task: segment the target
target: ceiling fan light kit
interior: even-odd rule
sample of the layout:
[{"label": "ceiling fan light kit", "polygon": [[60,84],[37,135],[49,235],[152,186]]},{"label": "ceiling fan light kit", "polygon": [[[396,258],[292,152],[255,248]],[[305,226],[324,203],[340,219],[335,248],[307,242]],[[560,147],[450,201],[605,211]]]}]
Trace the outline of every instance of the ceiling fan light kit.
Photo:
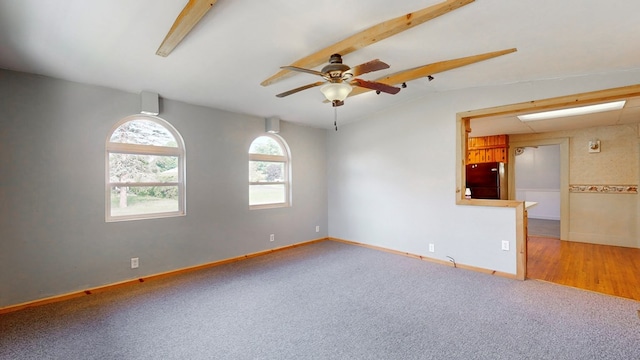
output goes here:
[{"label": "ceiling fan light kit", "polygon": [[321,87],[320,90],[324,95],[326,99],[332,102],[337,100],[338,101],[344,101],[351,92],[352,90],[352,86],[348,84],[343,82],[335,83],[329,82]]}]

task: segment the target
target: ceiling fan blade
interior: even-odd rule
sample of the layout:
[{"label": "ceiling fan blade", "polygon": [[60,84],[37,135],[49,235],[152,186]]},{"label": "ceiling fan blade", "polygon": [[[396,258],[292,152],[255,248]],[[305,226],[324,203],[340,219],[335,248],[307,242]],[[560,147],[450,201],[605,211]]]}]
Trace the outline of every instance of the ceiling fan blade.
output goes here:
[{"label": "ceiling fan blade", "polygon": [[389,65],[377,59],[361,64],[354,67],[345,72],[350,73],[354,76],[358,76],[367,73],[380,70],[389,68]]},{"label": "ceiling fan blade", "polygon": [[[391,85],[401,84],[405,82],[432,75],[479,62],[507,54],[512,53],[517,51],[516,47],[509,49],[486,53],[460,58],[438,62],[402,71],[377,79],[376,81],[384,84]],[[349,96],[354,96],[369,91],[367,88],[355,88],[350,94]]]},{"label": "ceiling fan blade", "polygon": [[276,97],[282,98],[304,90],[318,86],[325,84],[324,80],[319,82],[313,83],[287,91],[276,95]]},{"label": "ceiling fan blade", "polygon": [[[406,14],[380,23],[362,31],[328,47],[306,57],[296,61],[291,65],[306,68],[313,68],[323,63],[333,54],[338,54],[345,55],[411,28],[424,23],[430,20],[475,1],[476,0],[447,0],[443,2],[408,14]],[[262,82],[262,86],[270,85],[293,75],[288,69],[283,69]]]},{"label": "ceiling fan blade", "polygon": [[294,71],[303,72],[311,74],[316,75],[323,77],[325,76],[325,74],[321,72],[315,70],[309,69],[293,66],[282,66],[281,69],[285,69]]},{"label": "ceiling fan blade", "polygon": [[397,94],[401,89],[397,87],[391,86],[383,83],[363,80],[361,79],[355,79],[351,81],[351,84],[362,88],[366,88],[366,89],[379,91],[391,94]]},{"label": "ceiling fan blade", "polygon": [[213,6],[218,0],[189,0],[175,21],[156,53],[157,55],[165,57],[169,55],[173,50],[202,18]]}]

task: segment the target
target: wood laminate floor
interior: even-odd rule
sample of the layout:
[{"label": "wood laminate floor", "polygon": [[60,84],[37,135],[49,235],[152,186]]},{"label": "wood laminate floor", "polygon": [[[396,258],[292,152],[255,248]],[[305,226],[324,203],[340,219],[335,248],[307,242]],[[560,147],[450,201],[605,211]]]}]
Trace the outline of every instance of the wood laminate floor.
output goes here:
[{"label": "wood laminate floor", "polygon": [[560,284],[636,300],[640,301],[640,249],[564,241],[554,238],[541,237],[530,235],[527,241],[527,278],[538,279]]}]

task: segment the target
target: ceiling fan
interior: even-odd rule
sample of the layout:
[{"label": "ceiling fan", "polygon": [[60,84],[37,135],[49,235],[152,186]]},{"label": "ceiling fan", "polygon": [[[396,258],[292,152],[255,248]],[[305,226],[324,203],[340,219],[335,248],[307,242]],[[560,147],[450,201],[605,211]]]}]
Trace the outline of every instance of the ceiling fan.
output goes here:
[{"label": "ceiling fan", "polygon": [[[400,16],[379,23],[352,35],[336,43],[294,62],[290,65],[301,67],[315,67],[323,63],[327,57],[333,54],[340,54],[343,56],[387,38],[422,24],[437,17],[441,16],[475,1],[476,0],[444,0],[443,2]],[[268,86],[291,76],[295,74],[283,67],[279,72],[261,82],[261,86]]]},{"label": "ceiling fan", "polygon": [[[305,72],[323,76],[324,70],[320,72],[307,69],[322,64],[329,55],[334,54],[345,55],[441,16],[475,1],[476,0],[445,0],[442,2],[377,24],[350,36],[336,43],[294,62],[289,66],[285,66],[277,73],[261,82],[261,86],[268,86],[291,76],[298,72]],[[405,70],[379,78],[372,82],[378,86],[383,85],[392,86],[401,84],[404,88],[407,82],[427,76],[432,81],[434,74],[473,64],[517,51],[516,48],[501,50],[459,58],[441,61]],[[357,85],[347,96],[352,96],[373,90],[377,92],[382,92],[381,88],[371,88],[368,83],[353,84],[355,78],[350,85]],[[282,97],[313,87],[324,85],[326,82],[317,82],[276,95]]]},{"label": "ceiling fan", "polygon": [[378,82],[360,79],[354,77],[371,72],[389,68],[389,65],[377,59],[358,65],[352,68],[342,62],[342,58],[340,54],[334,54],[330,56],[329,63],[319,71],[293,66],[283,66],[281,69],[307,73],[320,76],[325,80],[302,86],[276,95],[277,97],[282,98],[313,87],[322,86],[320,90],[326,98],[334,107],[343,105],[346,97],[351,93],[353,86],[373,90],[390,94],[397,94],[400,90],[400,88]]}]

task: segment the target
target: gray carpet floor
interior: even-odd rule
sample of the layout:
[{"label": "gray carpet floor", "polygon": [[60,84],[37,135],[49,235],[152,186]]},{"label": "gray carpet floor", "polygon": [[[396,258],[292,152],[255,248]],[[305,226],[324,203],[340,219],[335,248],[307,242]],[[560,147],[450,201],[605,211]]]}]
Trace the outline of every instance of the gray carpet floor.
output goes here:
[{"label": "gray carpet floor", "polygon": [[640,303],[533,280],[516,281],[347,244],[325,241],[239,262],[159,280],[155,280],[74,299],[0,315],[0,359],[486,359],[640,359]]}]

